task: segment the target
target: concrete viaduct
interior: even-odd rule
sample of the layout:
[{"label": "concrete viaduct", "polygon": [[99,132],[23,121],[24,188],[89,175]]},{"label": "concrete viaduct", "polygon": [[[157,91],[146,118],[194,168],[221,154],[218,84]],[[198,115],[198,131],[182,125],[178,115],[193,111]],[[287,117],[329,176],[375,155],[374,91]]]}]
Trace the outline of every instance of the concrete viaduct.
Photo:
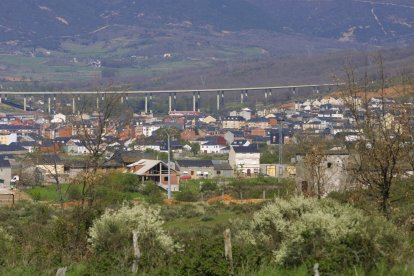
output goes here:
[{"label": "concrete viaduct", "polygon": [[79,96],[90,95],[97,95],[96,104],[98,110],[99,108],[100,97],[104,97],[104,95],[117,94],[122,93],[121,101],[128,100],[129,95],[145,95],[145,114],[152,113],[153,96],[157,95],[168,94],[169,108],[169,112],[173,111],[173,106],[176,106],[177,95],[186,94],[192,94],[193,111],[200,111],[201,101],[201,93],[206,94],[215,94],[217,111],[219,111],[224,102],[224,94],[232,92],[240,92],[240,102],[242,103],[249,98],[249,92],[263,92],[266,100],[277,90],[288,90],[295,94],[298,89],[307,88],[311,88],[315,93],[319,93],[319,89],[323,87],[337,87],[344,84],[340,83],[327,83],[323,84],[312,84],[298,85],[276,86],[256,87],[234,88],[212,89],[179,90],[166,90],[144,91],[67,91],[57,92],[13,91],[0,91],[1,96],[0,101],[3,99],[7,100],[7,95],[18,95],[23,96],[23,110],[27,112],[27,97],[34,96],[48,96],[48,112],[51,113],[51,98],[56,99],[56,95],[67,95],[68,97],[72,97],[72,110],[75,115],[76,109],[76,98],[80,100]]}]

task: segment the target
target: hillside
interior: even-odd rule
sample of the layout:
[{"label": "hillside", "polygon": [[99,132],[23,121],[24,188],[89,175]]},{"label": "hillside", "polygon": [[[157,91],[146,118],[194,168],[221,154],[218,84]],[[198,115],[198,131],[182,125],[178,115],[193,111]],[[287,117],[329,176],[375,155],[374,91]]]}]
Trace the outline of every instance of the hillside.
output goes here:
[{"label": "hillside", "polygon": [[[342,61],[348,54],[347,49],[357,49],[363,52],[384,48],[407,48],[414,40],[414,4],[404,0],[373,1],[357,0],[332,1],[320,0],[297,1],[283,0],[144,0],[137,1],[115,0],[2,0],[0,4],[0,81],[0,85],[19,89],[36,86],[40,89],[51,85],[55,88],[68,87],[89,87],[99,82],[122,82],[141,87],[156,87],[213,86],[223,83],[230,85],[234,83],[282,83],[290,81],[324,79],[341,64],[332,65],[333,60]],[[254,71],[255,81],[248,76]]]},{"label": "hillside", "polygon": [[410,1],[397,0],[379,1],[350,0],[336,1],[317,0],[309,1],[271,0],[149,0],[134,1],[120,0],[115,1],[103,0],[77,0],[65,1],[43,0],[3,0],[0,4],[0,41],[16,41],[49,48],[57,47],[62,39],[69,37],[79,37],[88,38],[99,30],[107,30],[112,28],[143,27],[147,29],[183,27],[197,29],[200,33],[211,27],[218,31],[232,31],[259,30],[345,41],[367,42],[378,44],[395,42],[401,43],[412,36],[414,17],[414,4]]}]

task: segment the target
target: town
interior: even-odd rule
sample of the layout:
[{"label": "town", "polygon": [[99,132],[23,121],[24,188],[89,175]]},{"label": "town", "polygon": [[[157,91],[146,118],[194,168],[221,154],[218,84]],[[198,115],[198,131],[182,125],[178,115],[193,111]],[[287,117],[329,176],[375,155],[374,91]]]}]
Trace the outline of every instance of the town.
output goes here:
[{"label": "town", "polygon": [[[97,150],[102,153],[102,158],[97,165],[104,171],[121,171],[134,174],[142,182],[150,182],[166,191],[179,192],[181,183],[189,180],[239,178],[275,177],[295,180],[298,189],[307,189],[307,182],[313,182],[305,177],[303,170],[303,156],[307,153],[299,149],[304,137],[312,137],[320,141],[329,141],[331,148],[325,151],[327,158],[323,163],[335,165],[328,171],[324,172],[329,180],[324,183],[324,194],[334,191],[345,190],[349,187],[349,178],[345,167],[349,154],[344,146],[344,142],[354,142],[358,140],[360,130],[356,126],[354,117],[344,98],[327,95],[256,110],[246,107],[231,111],[224,115],[210,114],[198,111],[170,111],[167,116],[154,114],[148,110],[133,114],[121,123],[122,118],[105,118],[106,122],[102,121],[103,112],[97,111],[75,115],[58,113],[53,114],[31,111],[16,113],[2,113],[0,126],[1,177],[2,188],[5,194],[11,193],[16,188],[29,188],[35,185],[53,185],[58,177],[62,183],[71,183],[89,168],[87,158],[95,149],[89,144],[98,137],[102,139]],[[392,99],[371,97],[366,106],[371,110],[393,109],[398,104]],[[395,124],[399,119],[390,111],[385,116],[388,125]],[[362,108],[362,98],[356,96],[351,99],[358,107]],[[169,152],[172,156],[168,164],[167,156]],[[410,102],[403,105],[410,107]]]}]

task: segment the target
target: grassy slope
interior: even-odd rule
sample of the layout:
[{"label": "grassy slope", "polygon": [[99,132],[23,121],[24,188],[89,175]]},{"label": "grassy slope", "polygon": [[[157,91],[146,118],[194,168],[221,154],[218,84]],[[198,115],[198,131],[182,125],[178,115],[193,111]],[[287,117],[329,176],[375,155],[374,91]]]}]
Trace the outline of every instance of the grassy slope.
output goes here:
[{"label": "grassy slope", "polygon": [[21,110],[17,108],[15,108],[5,104],[1,104],[0,102],[0,112],[11,113],[19,113],[23,110]]},{"label": "grassy slope", "polygon": [[[59,202],[60,198],[56,185],[51,185],[49,186],[43,186],[35,187],[26,190],[26,193],[30,195],[34,201],[44,201],[54,203]],[[61,184],[61,186],[64,198],[65,201],[78,199],[81,193],[82,186],[74,184]],[[131,199],[145,198],[144,196],[138,193],[133,193],[119,192],[121,197],[122,196],[126,198]]]}]

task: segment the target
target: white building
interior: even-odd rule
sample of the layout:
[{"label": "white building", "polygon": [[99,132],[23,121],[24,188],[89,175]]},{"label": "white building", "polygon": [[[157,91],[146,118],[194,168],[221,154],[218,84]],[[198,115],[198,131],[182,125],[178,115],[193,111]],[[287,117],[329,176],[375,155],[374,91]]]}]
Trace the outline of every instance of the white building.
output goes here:
[{"label": "white building", "polygon": [[340,98],[337,99],[332,97],[327,97],[329,98],[323,98],[321,101],[322,105],[329,104],[336,106],[343,106],[344,104],[343,100]]},{"label": "white building", "polygon": [[246,121],[249,121],[251,119],[252,111],[251,109],[247,108],[243,108],[242,110],[238,112],[236,111],[231,111],[229,115],[234,117],[235,116],[239,116],[243,117]]},{"label": "white building", "polygon": [[229,155],[229,164],[237,174],[242,174],[246,176],[253,176],[257,175],[260,171],[260,159],[261,155],[256,145],[252,143],[252,145],[244,147],[231,147]]},{"label": "white building", "polygon": [[9,145],[14,142],[17,142],[17,134],[15,133],[10,133],[12,134],[4,135],[0,135],[0,144],[7,145]]},{"label": "white building", "polygon": [[152,125],[143,125],[142,128],[142,134],[147,137],[149,137],[153,135],[153,131],[154,132],[160,128],[160,126]]},{"label": "white building", "polygon": [[159,145],[153,144],[155,145],[136,145],[134,146],[134,150],[138,150],[143,151],[148,150],[161,151],[161,146]]},{"label": "white building", "polygon": [[209,142],[201,145],[200,149],[201,153],[208,154],[212,154],[217,153],[215,154],[221,153],[221,151],[227,146],[220,145],[216,143],[210,142]]},{"label": "white building", "polygon": [[62,123],[66,122],[66,116],[63,114],[61,113],[56,114],[54,115],[52,120],[50,121],[53,123]]}]

